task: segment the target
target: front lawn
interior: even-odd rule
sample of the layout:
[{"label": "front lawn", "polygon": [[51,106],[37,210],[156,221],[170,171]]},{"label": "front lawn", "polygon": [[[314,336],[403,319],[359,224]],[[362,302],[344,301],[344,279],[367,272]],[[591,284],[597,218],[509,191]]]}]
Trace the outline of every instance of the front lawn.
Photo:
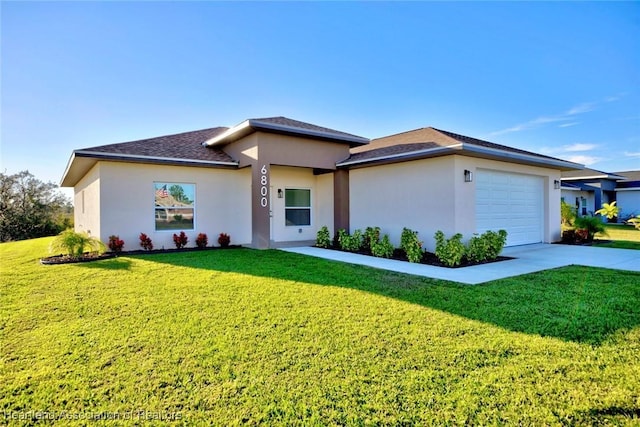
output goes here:
[{"label": "front lawn", "polygon": [[[0,245],[1,273],[0,337],[3,346],[0,367],[0,424],[23,425],[18,416],[36,412],[120,416],[132,414],[181,418],[177,421],[154,421],[150,424],[379,425],[576,424],[639,423],[640,415],[640,273],[571,266],[471,287],[276,251],[236,250],[129,256],[84,264],[41,266],[37,260],[46,254],[49,238]],[[87,420],[65,420],[65,424],[85,425]]]},{"label": "front lawn", "polygon": [[615,224],[611,223],[609,224],[605,224],[606,234],[602,233],[597,233],[595,236],[596,239],[610,240],[621,241],[640,242],[640,230],[635,229],[633,226],[625,224]]}]

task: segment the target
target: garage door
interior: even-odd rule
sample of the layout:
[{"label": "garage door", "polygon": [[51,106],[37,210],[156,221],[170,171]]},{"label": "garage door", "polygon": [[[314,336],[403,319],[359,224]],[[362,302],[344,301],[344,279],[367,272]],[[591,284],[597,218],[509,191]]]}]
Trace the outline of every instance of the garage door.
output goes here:
[{"label": "garage door", "polygon": [[503,229],[508,232],[507,246],[537,243],[542,242],[544,226],[543,215],[543,178],[536,176],[478,169],[476,173],[476,229],[479,234],[485,231]]}]

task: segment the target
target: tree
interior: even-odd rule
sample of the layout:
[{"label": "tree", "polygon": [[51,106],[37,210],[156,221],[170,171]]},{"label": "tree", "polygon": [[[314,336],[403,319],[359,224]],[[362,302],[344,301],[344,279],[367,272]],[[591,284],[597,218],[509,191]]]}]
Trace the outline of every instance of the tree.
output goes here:
[{"label": "tree", "polygon": [[187,204],[191,204],[192,203],[185,193],[183,187],[180,185],[171,185],[169,188],[169,194],[177,201],[181,203]]},{"label": "tree", "polygon": [[40,181],[27,171],[23,171],[12,175],[0,173],[0,241],[22,240],[39,237],[55,235],[65,229],[73,226],[73,207],[68,198],[58,191],[57,185]]}]

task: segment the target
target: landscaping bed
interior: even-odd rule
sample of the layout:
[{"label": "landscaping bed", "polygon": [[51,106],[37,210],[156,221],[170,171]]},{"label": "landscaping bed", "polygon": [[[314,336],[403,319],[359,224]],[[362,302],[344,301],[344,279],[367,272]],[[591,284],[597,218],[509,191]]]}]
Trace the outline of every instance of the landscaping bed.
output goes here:
[{"label": "landscaping bed", "polygon": [[44,265],[53,265],[77,263],[89,262],[112,258],[120,256],[135,255],[158,254],[207,251],[214,250],[222,250],[242,248],[242,245],[230,245],[225,247],[207,247],[203,248],[195,247],[175,249],[174,248],[166,249],[141,250],[123,251],[117,253],[111,252],[99,254],[94,252],[90,253],[86,253],[81,256],[74,256],[62,254],[41,258],[40,262]]}]

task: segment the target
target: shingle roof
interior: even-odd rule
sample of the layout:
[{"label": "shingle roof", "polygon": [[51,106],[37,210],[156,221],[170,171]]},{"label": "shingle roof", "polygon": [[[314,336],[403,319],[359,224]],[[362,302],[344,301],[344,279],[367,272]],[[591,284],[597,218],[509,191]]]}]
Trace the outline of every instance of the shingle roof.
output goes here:
[{"label": "shingle roof", "polygon": [[221,149],[205,147],[201,143],[226,131],[227,127],[212,128],[133,141],[87,148],[75,151],[78,153],[99,153],[115,155],[151,157],[174,159],[219,162],[233,162],[232,158]]},{"label": "shingle roof", "polygon": [[413,155],[436,155],[451,154],[457,152],[478,156],[483,149],[493,152],[495,157],[509,157],[513,161],[513,157],[519,157],[521,160],[527,158],[529,162],[552,163],[565,168],[580,167],[578,165],[559,159],[462,135],[430,127],[427,127],[388,136],[372,140],[367,146],[358,147],[351,149],[352,155],[341,164],[361,163],[377,161],[386,161],[393,159],[409,158]]},{"label": "shingle roof", "polygon": [[319,126],[281,116],[276,117],[262,118],[254,119],[250,119],[251,121],[263,123],[269,123],[287,127],[308,130],[326,134],[332,134],[338,136],[354,138],[363,138],[363,137],[329,128]]},{"label": "shingle roof", "polygon": [[369,140],[365,138],[351,134],[295,120],[280,116],[281,117],[275,117],[255,119],[248,119],[224,132],[206,141],[206,145],[211,146],[222,146],[238,140],[254,132],[259,131],[310,138],[318,140],[347,144],[351,147],[367,144]]}]

